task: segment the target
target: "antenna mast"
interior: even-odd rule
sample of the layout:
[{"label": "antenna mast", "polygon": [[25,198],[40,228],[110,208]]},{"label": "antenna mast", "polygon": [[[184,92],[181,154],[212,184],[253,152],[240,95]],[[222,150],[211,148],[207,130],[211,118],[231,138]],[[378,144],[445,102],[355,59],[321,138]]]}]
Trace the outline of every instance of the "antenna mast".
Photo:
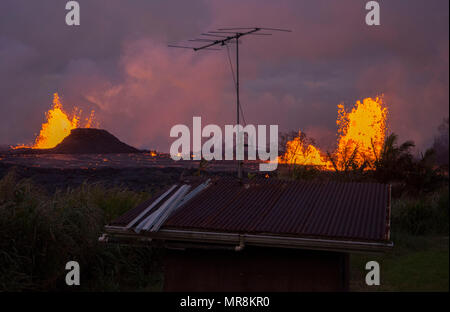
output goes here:
[{"label": "antenna mast", "polygon": [[[260,33],[261,30],[272,31],[290,32],[292,30],[272,28],[250,27],[245,27],[243,28],[220,28],[215,31],[210,31],[206,33],[202,33],[201,36],[214,37],[218,39],[198,38],[187,40],[191,42],[209,42],[202,46],[195,47],[191,46],[169,45],[167,46],[174,48],[179,48],[192,49],[196,52],[202,50],[221,50],[213,47],[217,45],[220,47],[224,46],[229,43],[236,43],[236,86],[235,84],[236,92],[236,118],[238,131],[236,137],[236,157],[238,146],[241,146],[240,137],[240,108],[239,85],[239,38],[248,35],[258,35],[265,36],[273,35],[270,33]],[[237,160],[237,166],[238,178],[242,179],[242,164],[240,160]]]},{"label": "antenna mast", "polygon": [[[236,146],[237,146],[242,146],[239,141],[241,137],[239,133],[240,129],[240,115],[239,117],[240,109],[239,87],[239,37],[237,37],[236,40],[236,89],[237,111],[237,126],[238,132],[236,136]],[[237,159],[237,164],[238,178],[241,179],[242,177],[242,163],[241,161]],[[236,156],[237,154],[237,147],[236,148]],[[245,151],[244,149],[244,153],[245,155]],[[238,34],[235,35],[238,36]]]}]

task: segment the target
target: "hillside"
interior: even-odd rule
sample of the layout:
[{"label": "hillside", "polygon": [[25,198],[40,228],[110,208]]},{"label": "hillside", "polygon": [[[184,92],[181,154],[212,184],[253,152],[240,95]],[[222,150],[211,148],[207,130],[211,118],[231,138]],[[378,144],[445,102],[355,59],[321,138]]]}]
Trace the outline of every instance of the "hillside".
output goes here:
[{"label": "hillside", "polygon": [[22,148],[10,151],[12,154],[97,154],[120,153],[138,153],[141,151],[124,143],[107,131],[102,129],[88,128],[78,128],[71,130],[70,134],[62,140],[63,141],[53,148],[47,149],[40,149]]}]

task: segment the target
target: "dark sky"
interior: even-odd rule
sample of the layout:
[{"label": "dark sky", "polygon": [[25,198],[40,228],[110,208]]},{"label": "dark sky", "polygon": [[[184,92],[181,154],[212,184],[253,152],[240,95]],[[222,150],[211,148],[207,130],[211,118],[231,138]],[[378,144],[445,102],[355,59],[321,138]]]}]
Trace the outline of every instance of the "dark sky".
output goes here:
[{"label": "dark sky", "polygon": [[65,0],[0,0],[0,144],[30,143],[40,128],[45,112],[51,107],[52,93],[59,92],[64,106],[69,112],[76,106],[82,108],[86,114],[94,108],[101,126],[128,143],[136,146],[167,151],[173,139],[169,137],[170,128],[177,123],[191,125],[192,116],[201,116],[204,123],[235,124],[235,96],[226,50],[197,52],[168,48],[167,44],[194,37],[202,32],[220,27],[251,26],[290,28],[293,33],[276,33],[272,36],[245,37],[241,46],[241,98],[247,124],[279,124],[280,131],[302,129],[327,150],[336,139],[337,105],[343,101],[348,108],[358,99],[383,94],[389,109],[389,129],[399,134],[401,140],[413,139],[421,149],[429,146],[439,124],[449,113],[449,15],[449,0],[411,0],[379,1],[381,8],[381,26],[371,28],[365,24],[365,1],[355,0],[276,1],[138,0],[79,0],[81,11],[81,26],[71,27],[65,25]]}]

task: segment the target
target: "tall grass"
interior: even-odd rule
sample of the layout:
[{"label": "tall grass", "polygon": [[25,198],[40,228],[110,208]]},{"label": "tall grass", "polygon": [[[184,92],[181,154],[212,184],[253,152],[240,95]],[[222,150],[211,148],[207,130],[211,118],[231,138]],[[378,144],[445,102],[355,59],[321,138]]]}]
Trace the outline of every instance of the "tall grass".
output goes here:
[{"label": "tall grass", "polygon": [[150,272],[158,272],[157,254],[151,249],[147,247],[137,249],[115,245],[106,247],[97,241],[104,225],[117,216],[135,206],[150,195],[145,193],[138,193],[119,187],[107,189],[99,184],[90,185],[86,184],[76,188],[69,188],[50,195],[30,181],[18,179],[13,170],[0,179],[0,290],[70,290],[65,284],[65,264],[72,260],[79,261],[81,269],[81,289],[100,290],[117,290],[129,287],[150,287],[153,277]]},{"label": "tall grass", "polygon": [[416,198],[404,196],[393,201],[392,206],[392,226],[397,232],[401,231],[409,234],[416,235],[445,234],[444,235],[448,236],[449,230],[449,191],[448,186],[436,191]]}]

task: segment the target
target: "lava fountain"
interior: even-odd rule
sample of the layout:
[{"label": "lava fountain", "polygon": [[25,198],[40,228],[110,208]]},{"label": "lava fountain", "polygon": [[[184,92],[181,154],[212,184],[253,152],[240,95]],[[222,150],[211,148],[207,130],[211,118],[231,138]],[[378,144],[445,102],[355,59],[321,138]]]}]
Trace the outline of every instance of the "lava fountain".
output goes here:
[{"label": "lava fountain", "polygon": [[[14,149],[21,148],[46,149],[54,147],[61,142],[64,138],[70,134],[71,130],[80,127],[81,109],[75,108],[71,118],[69,116],[64,110],[59,97],[58,93],[54,93],[53,98],[53,106],[46,114],[46,120],[42,125],[39,135],[37,136],[33,145],[23,145],[15,146]],[[92,128],[96,122],[95,121],[94,111],[92,109],[90,116],[85,121],[84,128]]]},{"label": "lava fountain", "polygon": [[343,104],[338,104],[338,117],[336,123],[338,127],[338,137],[336,150],[328,157],[318,148],[310,144],[306,145],[301,139],[301,134],[299,131],[299,136],[286,143],[286,153],[278,158],[279,162],[283,163],[315,166],[321,169],[330,170],[334,168],[340,170],[347,166],[350,159],[358,168],[364,164],[369,169],[379,155],[383,147],[386,131],[387,108],[384,103],[382,97],[375,98],[366,98],[362,101],[357,101],[355,106],[350,111],[346,111]]}]

